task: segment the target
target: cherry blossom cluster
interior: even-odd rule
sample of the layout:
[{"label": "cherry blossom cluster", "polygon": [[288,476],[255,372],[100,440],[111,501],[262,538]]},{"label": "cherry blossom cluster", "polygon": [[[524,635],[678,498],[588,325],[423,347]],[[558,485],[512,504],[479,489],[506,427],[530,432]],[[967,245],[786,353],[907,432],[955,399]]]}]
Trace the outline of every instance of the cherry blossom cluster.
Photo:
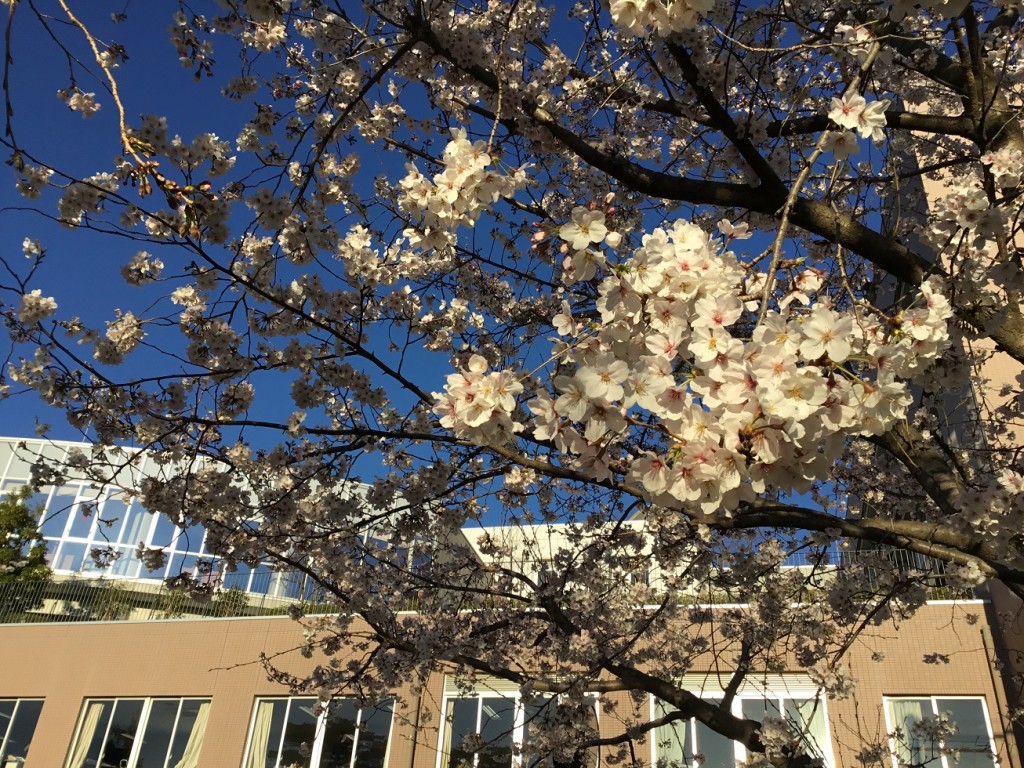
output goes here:
[{"label": "cherry blossom cluster", "polygon": [[455,229],[461,226],[471,226],[486,209],[500,198],[510,196],[526,182],[525,169],[519,169],[509,175],[503,175],[487,168],[493,162],[485,141],[469,142],[464,129],[456,129],[443,154],[444,170],[430,178],[423,175],[412,162],[407,167],[408,173],[400,183],[402,191],[399,201],[404,210],[419,218],[415,226],[405,231],[404,236],[414,248],[447,250],[454,243]]},{"label": "cherry blossom cluster", "polygon": [[987,166],[994,178],[997,186],[1003,189],[1015,188],[1019,186],[1024,176],[1024,151],[1007,146],[995,151],[987,152],[981,156],[980,161]]},{"label": "cherry blossom cluster", "polygon": [[940,248],[950,234],[960,229],[971,230],[980,235],[992,235],[1001,228],[1002,220],[999,210],[990,206],[988,198],[982,186],[978,181],[953,187],[947,194],[936,198],[931,219],[932,240]]},{"label": "cherry blossom cluster", "polygon": [[41,295],[41,289],[36,289],[22,296],[18,313],[18,318],[20,322],[29,327],[34,326],[54,314],[57,308],[57,302],[51,297],[45,297]]},{"label": "cherry blossom cluster", "polygon": [[116,190],[119,185],[116,177],[110,173],[100,173],[89,177],[80,182],[75,182],[67,188],[58,203],[59,218],[62,224],[71,227],[77,226],[81,223],[82,217],[86,214],[100,211],[107,194]]},{"label": "cherry blossom cluster", "polygon": [[[678,220],[670,230],[658,229],[643,237],[643,245],[601,282],[596,306],[600,321],[584,324],[574,319],[567,305],[553,323],[565,340],[556,343],[554,353],[560,362],[553,395],[540,388],[528,404],[535,438],[552,442],[563,455],[562,461],[599,480],[619,472],[641,485],[655,499],[698,506],[707,514],[730,509],[772,486],[801,489],[825,474],[842,449],[845,435],[880,434],[903,415],[911,400],[906,379],[922,373],[946,348],[950,306],[935,279],[926,282],[915,305],[888,319],[856,306],[840,311],[825,296],[813,301],[800,287],[813,291],[819,280],[812,270],[796,281],[799,298],[769,310],[758,323],[750,310],[758,304],[746,300],[752,284],[763,282],[696,225]],[[514,385],[500,373],[488,373],[481,358],[468,372],[452,376],[438,406],[444,425],[471,439],[508,439],[521,426],[514,421]],[[578,211],[559,232],[573,247],[591,245],[606,235],[603,217]],[[637,430],[655,433],[663,448],[634,453],[624,445],[627,435]]]},{"label": "cherry blossom cluster", "polygon": [[488,445],[505,443],[513,434],[524,429],[523,425],[513,421],[512,416],[517,404],[517,398],[523,391],[523,386],[512,371],[490,371],[487,361],[481,355],[471,355],[465,369],[448,377],[444,392],[434,394],[437,404],[434,411],[440,418],[441,426],[454,431],[459,436],[479,444]]},{"label": "cherry blossom cluster", "polygon": [[652,28],[658,35],[666,36],[694,28],[702,17],[711,12],[715,5],[714,0],[633,0],[612,0],[610,8],[613,22],[622,29],[637,35],[644,35]]},{"label": "cherry blossom cluster", "polygon": [[80,114],[84,118],[89,118],[95,115],[99,110],[101,106],[95,99],[95,93],[91,92],[87,93],[75,88],[59,90],[57,96],[66,103],[69,109]]},{"label": "cherry blossom cluster", "polygon": [[877,143],[883,140],[885,135],[883,129],[886,124],[885,110],[889,107],[890,103],[888,99],[874,101],[869,103],[863,96],[853,90],[849,90],[841,97],[833,98],[828,116],[833,122],[842,127],[854,131],[862,138],[870,138]]}]

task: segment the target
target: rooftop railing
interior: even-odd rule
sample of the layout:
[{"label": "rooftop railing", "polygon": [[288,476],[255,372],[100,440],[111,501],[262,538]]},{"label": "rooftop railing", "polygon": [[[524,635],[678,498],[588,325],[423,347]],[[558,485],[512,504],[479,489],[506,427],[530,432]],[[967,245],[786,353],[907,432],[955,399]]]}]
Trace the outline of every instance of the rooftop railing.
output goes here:
[{"label": "rooftop railing", "polygon": [[[40,582],[15,582],[0,584],[0,623],[22,623],[160,620],[283,616],[296,609],[305,614],[328,613],[337,609],[322,590],[306,588],[299,599],[243,591],[237,588],[217,589],[202,600],[183,590],[170,589],[161,582],[146,580],[72,578]],[[961,586],[947,574],[944,563],[906,550],[862,550],[837,548],[825,561],[798,555],[789,558],[783,568],[800,568],[806,575],[806,595],[826,587],[829,580],[845,570],[850,576],[855,569],[867,599],[871,594],[899,593],[911,588],[923,587],[929,600],[968,600],[977,598],[975,590]],[[678,595],[683,603],[715,604],[743,602],[738,594],[732,595],[725,584],[706,589],[697,587],[690,593]],[[653,592],[658,592],[658,579],[645,580]],[[415,610],[417,606],[410,604],[404,610]]]},{"label": "rooftop railing", "polygon": [[285,615],[293,605],[307,613],[323,613],[331,609],[322,594],[314,594],[305,600],[284,599],[232,589],[219,590],[202,600],[183,590],[170,589],[161,583],[105,579],[70,579],[61,581],[0,583],[0,623],[92,622],[97,621],[145,621],[173,619],[225,618]]}]

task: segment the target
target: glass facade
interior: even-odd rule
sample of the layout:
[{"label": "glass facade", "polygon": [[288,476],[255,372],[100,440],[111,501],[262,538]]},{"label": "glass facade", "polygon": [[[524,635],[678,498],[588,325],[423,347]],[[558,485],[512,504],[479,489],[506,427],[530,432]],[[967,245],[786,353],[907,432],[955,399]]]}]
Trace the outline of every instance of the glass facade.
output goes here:
[{"label": "glass facade", "polygon": [[[200,525],[182,529],[164,516],[147,512],[136,498],[128,497],[118,488],[100,487],[82,477],[69,476],[62,485],[44,485],[27,501],[32,508],[42,508],[38,527],[46,544],[49,566],[59,575],[77,575],[113,578],[162,580],[183,573],[195,573],[197,559],[215,559],[205,547],[205,533]],[[32,465],[38,455],[64,461],[72,450],[92,450],[84,444],[0,438],[0,496],[30,483]],[[215,573],[213,577],[225,588],[235,587],[248,592],[283,598],[307,598],[312,592],[312,586],[299,574],[274,570],[268,564],[252,568],[240,565],[236,572]],[[138,452],[130,462],[122,458],[118,482],[122,487],[138,487],[142,477],[158,474],[160,470],[144,452]],[[148,571],[135,555],[139,543],[152,547],[166,547],[166,564],[158,570]],[[113,552],[99,565],[90,554],[95,549]]]},{"label": "glass facade", "polygon": [[79,722],[76,738],[67,763],[68,768],[199,768],[199,756],[211,706],[210,699],[194,698],[169,699],[119,698],[115,699],[90,699],[85,702]]},{"label": "glass facade", "polygon": [[389,700],[371,708],[359,708],[352,699],[334,699],[324,711],[317,711],[317,698],[257,698],[246,751],[244,768],[383,768],[386,762],[393,716],[393,702]]},{"label": "glass facade", "polygon": [[20,766],[26,758],[43,704],[43,699],[0,699],[0,768]]}]

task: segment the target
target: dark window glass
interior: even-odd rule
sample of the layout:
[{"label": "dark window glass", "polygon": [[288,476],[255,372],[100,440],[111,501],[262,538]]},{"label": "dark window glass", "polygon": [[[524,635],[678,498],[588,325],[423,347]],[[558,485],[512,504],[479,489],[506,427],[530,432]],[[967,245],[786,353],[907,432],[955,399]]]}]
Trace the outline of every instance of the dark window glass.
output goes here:
[{"label": "dark window glass", "polygon": [[742,713],[745,718],[761,722],[766,718],[780,718],[780,713],[777,701],[773,699],[756,698],[742,699]]},{"label": "dark window glass", "polygon": [[384,764],[393,716],[393,701],[388,701],[376,707],[362,710],[357,744],[355,768],[382,768]]},{"label": "dark window glass", "polygon": [[[185,756],[190,747],[197,752],[205,733],[206,719],[211,701],[202,699],[184,699],[181,703],[167,764],[169,766],[177,766]],[[140,761],[138,768],[147,768]]]},{"label": "dark window glass", "polygon": [[481,699],[480,735],[483,746],[478,753],[477,768],[508,768],[511,763],[513,729],[516,703],[514,699],[501,697],[490,697]]},{"label": "dark window glass", "polygon": [[98,768],[122,768],[121,762],[129,759],[138,731],[140,719],[145,701],[140,699],[122,699],[116,701]]},{"label": "dark window glass", "polygon": [[[346,699],[335,700],[322,718],[316,715],[316,699],[308,698],[264,699],[256,702],[244,768],[290,768],[294,765],[304,768],[383,768],[392,720],[393,702],[388,700],[377,707],[359,711],[354,701]],[[319,763],[310,762],[312,754],[319,751]]]},{"label": "dark window glass", "polygon": [[275,768],[277,756],[289,703],[287,699],[257,702],[256,716],[251,737],[252,742],[249,750],[250,758],[246,768]]},{"label": "dark window glass", "polygon": [[448,762],[448,768],[473,768],[474,762],[473,753],[462,748],[462,741],[468,735],[476,732],[479,699],[474,698],[449,700],[446,726],[448,730],[447,743],[449,757]]},{"label": "dark window glass", "polygon": [[292,766],[293,764],[302,768],[309,766],[308,750],[312,748],[316,735],[317,719],[313,712],[316,702],[315,698],[291,700],[279,760],[281,766]]},{"label": "dark window glass", "polygon": [[166,768],[179,765],[196,765],[204,734],[210,699],[121,699],[117,700],[88,700],[84,706],[77,736],[67,763],[67,768]]},{"label": "dark window glass", "polygon": [[176,699],[155,700],[151,706],[140,748],[138,767],[143,768],[150,766],[163,766],[172,738],[179,707],[180,701]]},{"label": "dark window glass", "polygon": [[71,768],[94,768],[98,765],[114,704],[113,700],[88,702],[84,711],[76,748],[73,752],[71,760]]},{"label": "dark window glass", "polygon": [[326,718],[320,768],[346,768],[350,765],[357,727],[358,710],[353,699],[343,699],[332,704]]},{"label": "dark window glass", "polygon": [[0,743],[3,747],[0,751],[0,766],[5,765],[7,760],[17,758],[23,759],[26,757],[43,704],[43,700],[22,700],[16,701],[0,702]]}]

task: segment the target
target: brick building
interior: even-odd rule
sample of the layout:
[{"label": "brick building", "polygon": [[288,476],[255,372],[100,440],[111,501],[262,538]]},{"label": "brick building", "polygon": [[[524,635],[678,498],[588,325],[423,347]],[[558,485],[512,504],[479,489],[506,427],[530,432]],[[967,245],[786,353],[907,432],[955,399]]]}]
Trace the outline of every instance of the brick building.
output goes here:
[{"label": "brick building", "polygon": [[[297,650],[303,629],[286,615],[289,604],[315,598],[289,574],[255,569],[236,577],[231,599],[199,603],[175,598],[159,585],[167,573],[147,573],[129,551],[132,540],[169,547],[177,567],[187,569],[204,554],[202,530],[181,531],[113,493],[74,479],[45,491],[42,526],[57,579],[46,586],[0,585],[0,768],[287,768],[518,768],[524,761],[516,747],[529,743],[531,722],[549,715],[556,699],[521,704],[518,686],[485,678],[470,692],[440,671],[421,687],[394,691],[394,697],[360,708],[352,699],[336,698],[325,711],[308,695],[291,696],[286,687],[269,679],[260,659],[269,656],[282,671],[304,677],[321,658],[304,658]],[[732,703],[732,713],[757,720],[779,716],[799,726],[812,753],[828,768],[855,768],[867,764],[952,768],[954,750],[965,768],[1022,768],[1007,716],[1010,708],[998,661],[1005,645],[989,595],[929,602],[910,619],[864,631],[845,657],[858,686],[854,698],[824,698],[800,667],[749,674]],[[676,762],[707,768],[730,768],[747,757],[742,747],[696,722],[678,720],[615,748],[593,748],[589,765],[615,765],[625,757],[639,765]],[[588,704],[602,736],[620,735],[630,724],[666,713],[660,702],[615,691],[594,696]],[[722,698],[726,674],[711,655],[688,672],[681,684],[707,699]],[[29,462],[13,441],[0,442],[0,486],[5,492],[27,481]],[[959,731],[936,744],[914,724],[947,713],[958,723]],[[87,551],[100,541],[126,553],[104,569],[88,563]],[[68,451],[74,446],[34,443],[26,451]],[[469,752],[462,738],[479,731],[484,746]],[[558,538],[558,526],[538,527],[530,534]],[[489,529],[488,536],[523,536],[522,532]],[[93,515],[79,514],[84,503],[99,503]],[[862,754],[872,744],[884,745],[881,753]],[[737,608],[711,603],[709,612]]]}]

